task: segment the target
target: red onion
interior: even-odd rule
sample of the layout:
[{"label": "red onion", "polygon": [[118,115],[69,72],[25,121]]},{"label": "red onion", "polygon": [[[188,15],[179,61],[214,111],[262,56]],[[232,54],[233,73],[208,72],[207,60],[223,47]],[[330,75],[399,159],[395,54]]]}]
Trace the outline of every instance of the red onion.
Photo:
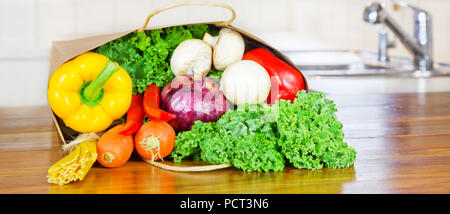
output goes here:
[{"label": "red onion", "polygon": [[193,76],[179,76],[176,77],[164,87],[161,93],[161,109],[176,115],[176,119],[170,120],[168,124],[172,125],[177,132],[190,130],[195,121],[199,120],[203,122],[216,122],[232,105],[224,96],[220,90],[217,83],[206,77],[204,77],[200,80],[194,80]]}]

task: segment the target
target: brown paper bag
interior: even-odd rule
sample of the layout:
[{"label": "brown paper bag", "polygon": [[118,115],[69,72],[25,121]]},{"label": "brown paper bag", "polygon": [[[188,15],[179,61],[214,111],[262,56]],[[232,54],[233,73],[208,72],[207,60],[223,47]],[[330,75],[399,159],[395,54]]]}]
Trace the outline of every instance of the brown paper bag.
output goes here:
[{"label": "brown paper bag", "polygon": [[[212,6],[226,8],[232,12],[232,16],[228,21],[196,23],[187,23],[183,25],[204,24],[213,24],[220,27],[227,27],[240,33],[244,39],[246,45],[245,52],[256,48],[263,47],[269,50],[286,63],[300,71],[293,62],[289,60],[286,56],[257,37],[245,31],[230,25],[234,20],[236,14],[233,8],[230,5],[208,2],[184,2],[175,4],[153,11],[147,18],[145,23],[141,29],[136,29],[122,32],[95,36],[72,40],[53,42],[50,51],[50,65],[49,76],[60,66],[69,60],[81,54],[95,49],[104,44],[136,31],[151,30],[174,26],[174,25],[147,27],[150,19],[155,15],[166,10],[176,7],[191,5]],[[63,144],[65,144],[75,139],[80,134],[64,125],[66,124],[52,112],[54,122]],[[306,78],[303,74],[305,81],[305,87],[307,91],[308,89]]]}]

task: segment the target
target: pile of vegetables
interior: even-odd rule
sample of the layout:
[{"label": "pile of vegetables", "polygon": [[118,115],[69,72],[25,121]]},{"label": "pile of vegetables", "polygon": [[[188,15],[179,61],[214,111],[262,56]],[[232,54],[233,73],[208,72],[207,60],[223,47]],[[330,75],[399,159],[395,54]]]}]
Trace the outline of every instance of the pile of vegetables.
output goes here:
[{"label": "pile of vegetables", "polygon": [[[121,166],[127,162],[134,151],[147,162],[156,165],[155,161],[169,158],[178,163],[185,159],[199,160],[212,164],[231,165],[245,171],[281,171],[288,164],[300,169],[310,169],[350,167],[356,159],[356,152],[343,141],[342,125],[334,115],[337,110],[333,102],[319,92],[305,92],[305,81],[302,74],[265,48],[257,48],[246,52],[245,40],[239,33],[226,27],[220,28],[214,25],[199,24],[195,25],[178,26],[133,33],[107,43],[92,51],[80,55],[60,66],[52,75],[49,81],[48,97],[50,106],[56,115],[63,120],[66,126],[80,133],[80,137],[68,144],[74,151],[49,169],[49,182],[61,184],[83,179],[85,174],[97,159],[98,164],[109,168]],[[77,162],[76,158],[82,155],[89,157],[89,162]],[[67,169],[72,169],[73,175],[67,175]],[[88,133],[91,138],[85,138]]]}]

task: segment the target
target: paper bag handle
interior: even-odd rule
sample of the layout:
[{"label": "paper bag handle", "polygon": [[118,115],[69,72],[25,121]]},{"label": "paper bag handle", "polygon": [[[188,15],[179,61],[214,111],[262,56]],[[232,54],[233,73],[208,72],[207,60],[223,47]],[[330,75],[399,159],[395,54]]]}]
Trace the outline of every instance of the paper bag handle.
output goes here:
[{"label": "paper bag handle", "polygon": [[157,14],[164,11],[177,7],[187,6],[191,5],[200,6],[208,6],[221,7],[229,10],[232,12],[232,16],[229,20],[220,22],[216,25],[221,26],[226,26],[232,23],[234,20],[236,16],[235,10],[230,6],[226,4],[224,4],[212,2],[190,1],[192,2],[181,2],[170,5],[156,10],[149,14],[144,24],[140,30],[138,30],[138,32],[142,32],[146,29],[149,22],[152,17]]}]

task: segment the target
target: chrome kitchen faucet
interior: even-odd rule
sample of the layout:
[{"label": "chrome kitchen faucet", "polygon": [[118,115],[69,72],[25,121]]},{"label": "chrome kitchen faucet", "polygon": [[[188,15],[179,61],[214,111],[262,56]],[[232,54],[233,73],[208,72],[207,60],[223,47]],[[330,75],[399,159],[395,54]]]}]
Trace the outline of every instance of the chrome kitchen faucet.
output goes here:
[{"label": "chrome kitchen faucet", "polygon": [[[392,1],[397,5],[410,8],[414,11],[414,38],[410,37],[393,19],[382,6],[380,3],[372,3],[364,9],[363,20],[371,24],[377,24],[382,23],[394,33],[405,47],[406,47],[413,56],[414,62],[414,67],[420,71],[430,71],[433,69],[432,48],[431,16],[425,11],[416,7],[412,6],[407,3],[399,1]],[[380,33],[379,48],[379,60],[384,61],[388,60],[387,55],[387,50],[390,46],[385,32],[384,34]]]}]

